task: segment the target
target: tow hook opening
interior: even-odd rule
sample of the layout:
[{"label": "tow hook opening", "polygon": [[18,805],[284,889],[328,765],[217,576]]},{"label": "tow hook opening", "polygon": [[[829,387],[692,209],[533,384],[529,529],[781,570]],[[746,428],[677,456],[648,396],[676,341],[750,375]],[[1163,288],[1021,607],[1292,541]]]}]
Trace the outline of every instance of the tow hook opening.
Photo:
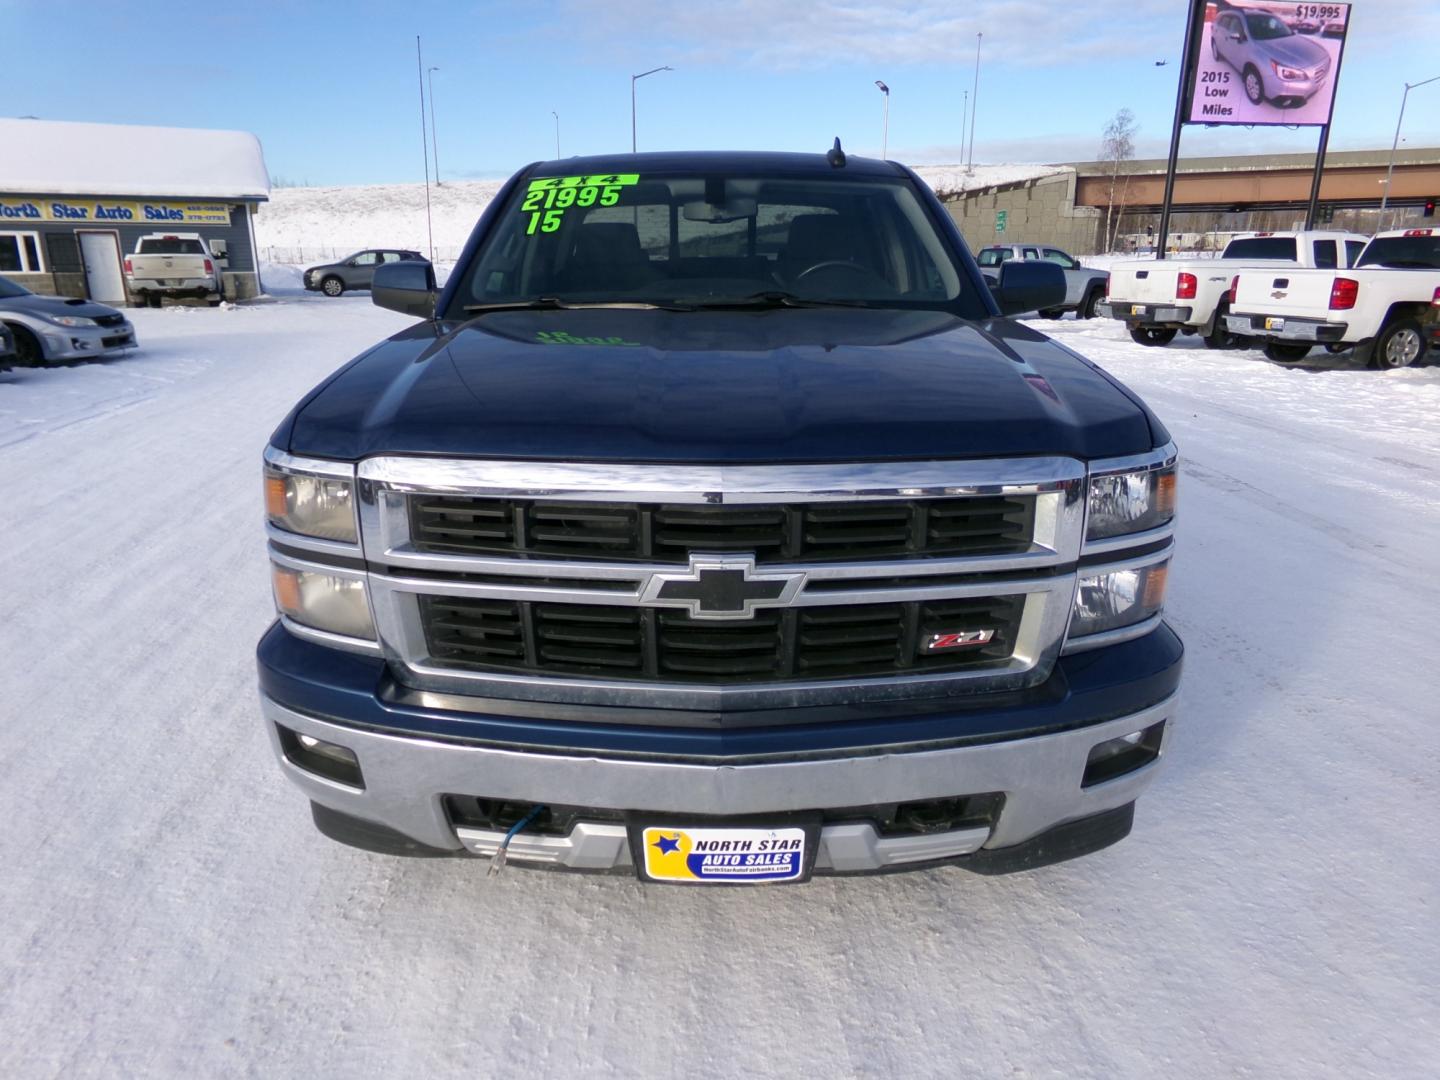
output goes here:
[{"label": "tow hook opening", "polygon": [[365,786],[357,756],[349,748],[297,732],[277,723],[276,727],[284,756],[295,766],[309,773],[355,788],[363,790]]},{"label": "tow hook opening", "polygon": [[1090,751],[1082,780],[1082,789],[1091,787],[1133,772],[1159,758],[1166,721],[1163,720],[1144,729],[1096,744]]}]

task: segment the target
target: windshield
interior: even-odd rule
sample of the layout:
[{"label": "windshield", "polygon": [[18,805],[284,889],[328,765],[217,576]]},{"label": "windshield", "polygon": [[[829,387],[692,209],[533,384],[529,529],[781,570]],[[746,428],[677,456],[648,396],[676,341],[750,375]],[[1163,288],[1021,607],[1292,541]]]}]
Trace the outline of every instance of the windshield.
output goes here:
[{"label": "windshield", "polygon": [[171,237],[141,240],[136,254],[187,255],[200,255],[205,253],[200,240]]},{"label": "windshield", "polygon": [[1295,261],[1297,257],[1296,239],[1292,237],[1258,237],[1233,240],[1227,246],[1222,255],[1222,259],[1246,259]]},{"label": "windshield", "polygon": [[533,178],[520,184],[457,289],[455,308],[537,301],[639,303],[691,307],[761,304],[780,301],[950,310],[969,317],[985,317],[984,302],[964,287],[953,256],[911,186],[904,178],[707,172]]},{"label": "windshield", "polygon": [[978,265],[985,267],[992,267],[999,266],[1002,262],[1010,260],[1013,254],[1009,249],[987,248],[980,252],[977,259]]},{"label": "windshield", "polygon": [[1284,37],[1293,36],[1293,32],[1289,26],[1277,17],[1267,14],[1247,14],[1246,21],[1249,30],[1250,36],[1256,40],[1270,40]]},{"label": "windshield", "polygon": [[0,298],[12,298],[31,295],[29,291],[23,287],[0,276]]},{"label": "windshield", "polygon": [[1414,236],[1399,236],[1376,238],[1367,246],[1358,263],[1358,267],[1372,266],[1396,268],[1427,269],[1440,269],[1440,236],[1422,234]]}]

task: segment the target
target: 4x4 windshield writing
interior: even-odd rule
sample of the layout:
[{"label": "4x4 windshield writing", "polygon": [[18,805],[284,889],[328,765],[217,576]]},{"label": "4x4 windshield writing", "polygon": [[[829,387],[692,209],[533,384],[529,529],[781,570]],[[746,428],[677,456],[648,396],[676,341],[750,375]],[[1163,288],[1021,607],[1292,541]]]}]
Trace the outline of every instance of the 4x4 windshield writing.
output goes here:
[{"label": "4x4 windshield writing", "polygon": [[966,293],[954,258],[910,184],[902,179],[795,176],[633,174],[533,177],[518,187],[455,296],[454,310],[548,299],[569,302],[637,302],[671,307],[758,306],[757,298],[783,297],[785,302],[842,303],[860,306],[936,308],[983,318],[983,301]]}]

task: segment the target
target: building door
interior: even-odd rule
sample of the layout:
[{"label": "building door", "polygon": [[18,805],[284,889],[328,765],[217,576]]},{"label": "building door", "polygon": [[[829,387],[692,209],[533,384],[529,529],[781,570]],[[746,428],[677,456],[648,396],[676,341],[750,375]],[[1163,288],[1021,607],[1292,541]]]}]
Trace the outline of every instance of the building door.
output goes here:
[{"label": "building door", "polygon": [[118,236],[113,232],[86,232],[77,232],[79,239],[88,295],[93,300],[101,303],[125,305],[128,301],[123,278]]}]

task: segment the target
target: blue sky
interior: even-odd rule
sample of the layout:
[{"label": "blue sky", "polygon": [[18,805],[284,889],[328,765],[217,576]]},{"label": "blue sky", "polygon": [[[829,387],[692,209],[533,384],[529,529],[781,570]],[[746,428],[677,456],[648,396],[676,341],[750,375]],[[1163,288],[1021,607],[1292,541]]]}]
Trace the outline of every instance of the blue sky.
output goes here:
[{"label": "blue sky", "polygon": [[[883,102],[874,79],[891,86],[889,156],[919,164],[960,160],[962,92],[972,86],[976,32],[985,32],[976,133],[977,161],[1056,161],[1095,157],[1103,124],[1120,107],[1131,107],[1140,122],[1139,154],[1161,156],[1168,142],[1185,0],[1129,0],[1124,5],[1073,0],[913,0],[907,3],[638,0],[612,5],[555,0],[480,3],[394,2],[146,4],[0,0],[0,113],[43,118],[244,129],[261,136],[271,173],[296,182],[339,184],[410,181],[422,177],[414,35],[434,75],[440,166],[446,177],[498,177],[555,152],[554,110],[560,114],[563,155],[629,149],[629,74],[667,63],[675,68],[639,83],[639,148],[823,149],[837,133],[852,152],[879,153]],[[1356,0],[1337,104],[1333,148],[1389,147],[1403,84],[1440,74],[1440,4],[1433,0]],[[1188,128],[1182,154],[1313,150],[1316,130]],[[1440,146],[1440,83],[1412,92],[1405,133],[1408,146]]]}]

